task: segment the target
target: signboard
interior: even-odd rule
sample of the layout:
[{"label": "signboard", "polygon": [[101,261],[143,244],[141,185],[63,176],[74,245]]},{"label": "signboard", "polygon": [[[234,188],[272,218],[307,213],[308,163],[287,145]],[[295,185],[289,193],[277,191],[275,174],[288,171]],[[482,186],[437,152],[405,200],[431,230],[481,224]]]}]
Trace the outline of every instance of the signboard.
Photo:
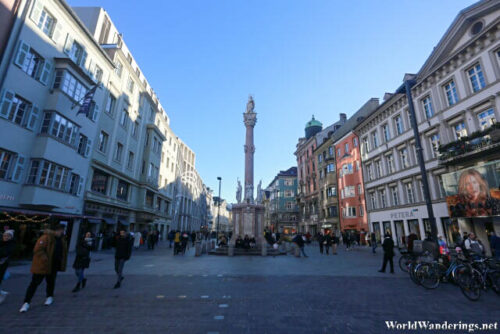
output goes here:
[{"label": "signboard", "polygon": [[500,160],[486,164],[465,169],[443,175],[443,186],[446,193],[446,201],[450,217],[454,218],[463,217],[477,217],[500,216]]}]

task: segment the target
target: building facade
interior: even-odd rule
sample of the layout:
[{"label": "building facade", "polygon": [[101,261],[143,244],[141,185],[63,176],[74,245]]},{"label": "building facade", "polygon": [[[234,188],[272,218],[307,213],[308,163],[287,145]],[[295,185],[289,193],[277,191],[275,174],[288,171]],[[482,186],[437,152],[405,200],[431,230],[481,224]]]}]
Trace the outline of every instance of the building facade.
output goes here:
[{"label": "building facade", "polygon": [[334,147],[336,156],[337,184],[340,196],[339,205],[340,227],[342,231],[368,231],[365,197],[365,192],[363,184],[363,177],[361,167],[361,162],[360,145],[358,137],[353,131],[354,127],[375,109],[379,104],[378,99],[372,98],[365,103],[357,112],[352,115],[349,119],[333,136]]},{"label": "building facade", "polygon": [[[213,197],[214,204],[213,208],[214,212],[213,211],[214,222],[212,226],[212,231],[222,233],[227,233],[232,232],[232,218],[231,211],[230,207],[225,199],[221,199],[217,196]],[[220,201],[220,207],[218,206]]]},{"label": "building facade", "polygon": [[270,231],[275,232],[279,232],[283,234],[295,234],[298,230],[298,209],[296,200],[297,184],[297,167],[292,167],[287,170],[279,172],[266,189],[269,193],[268,213]]}]

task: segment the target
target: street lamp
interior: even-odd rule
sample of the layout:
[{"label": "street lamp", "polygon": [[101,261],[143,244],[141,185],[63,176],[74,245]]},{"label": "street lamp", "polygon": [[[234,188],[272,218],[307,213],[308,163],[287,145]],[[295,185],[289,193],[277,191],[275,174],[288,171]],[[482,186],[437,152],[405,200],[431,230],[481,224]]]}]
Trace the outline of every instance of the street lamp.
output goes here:
[{"label": "street lamp", "polygon": [[221,182],[222,178],[221,177],[217,177],[217,179],[219,182],[219,188],[218,205],[217,221],[216,226],[216,237],[218,240],[219,230],[219,219],[220,213],[221,195]]}]

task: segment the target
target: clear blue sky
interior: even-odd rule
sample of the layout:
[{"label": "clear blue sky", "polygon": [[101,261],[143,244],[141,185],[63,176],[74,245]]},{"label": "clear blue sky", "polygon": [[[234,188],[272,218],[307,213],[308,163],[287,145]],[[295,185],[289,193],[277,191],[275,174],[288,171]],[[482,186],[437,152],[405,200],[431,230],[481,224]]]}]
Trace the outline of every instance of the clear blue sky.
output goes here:
[{"label": "clear blue sky", "polygon": [[381,1],[299,0],[200,0],[196,1],[68,0],[71,6],[100,6],[105,8],[120,31],[146,77],[157,93],[170,118],[172,130],[196,152],[196,167],[206,184],[217,192],[217,175],[222,177],[222,196],[231,202],[235,200],[236,179],[244,177],[244,129],[242,117],[249,93],[254,95],[258,120],[255,130],[255,184],[262,178],[264,188],[279,171],[296,165],[294,151],[298,138],[304,135],[304,126],[312,114],[326,126],[338,120],[339,113],[344,112],[349,116],[371,97],[382,97],[385,92],[392,92],[401,84],[404,73],[416,73],[460,10],[476,2],[471,0],[385,0]]}]

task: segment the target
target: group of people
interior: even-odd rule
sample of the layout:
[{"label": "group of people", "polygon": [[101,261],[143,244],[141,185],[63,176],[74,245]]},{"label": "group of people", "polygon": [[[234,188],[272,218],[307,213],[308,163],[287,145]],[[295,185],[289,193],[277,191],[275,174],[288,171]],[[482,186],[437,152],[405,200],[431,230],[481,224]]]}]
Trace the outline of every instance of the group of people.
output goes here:
[{"label": "group of people", "polygon": [[329,255],[329,251],[331,247],[332,249],[332,255],[337,255],[337,248],[340,240],[339,239],[335,233],[331,233],[330,231],[326,231],[326,233],[318,233],[317,237],[316,238],[319,244],[320,252],[322,254],[323,254]]},{"label": "group of people", "polygon": [[251,249],[256,247],[256,240],[253,236],[251,237],[250,237],[247,235],[246,234],[244,238],[241,238],[241,236],[238,236],[235,242],[235,248],[246,249],[246,250]]},{"label": "group of people", "polygon": [[182,254],[184,255],[187,248],[189,248],[189,243],[190,239],[193,247],[196,241],[196,233],[194,232],[189,233],[185,231],[182,232],[177,230],[171,230],[168,235],[167,238],[169,242],[169,248],[172,248],[172,244],[174,247],[174,255]]}]

